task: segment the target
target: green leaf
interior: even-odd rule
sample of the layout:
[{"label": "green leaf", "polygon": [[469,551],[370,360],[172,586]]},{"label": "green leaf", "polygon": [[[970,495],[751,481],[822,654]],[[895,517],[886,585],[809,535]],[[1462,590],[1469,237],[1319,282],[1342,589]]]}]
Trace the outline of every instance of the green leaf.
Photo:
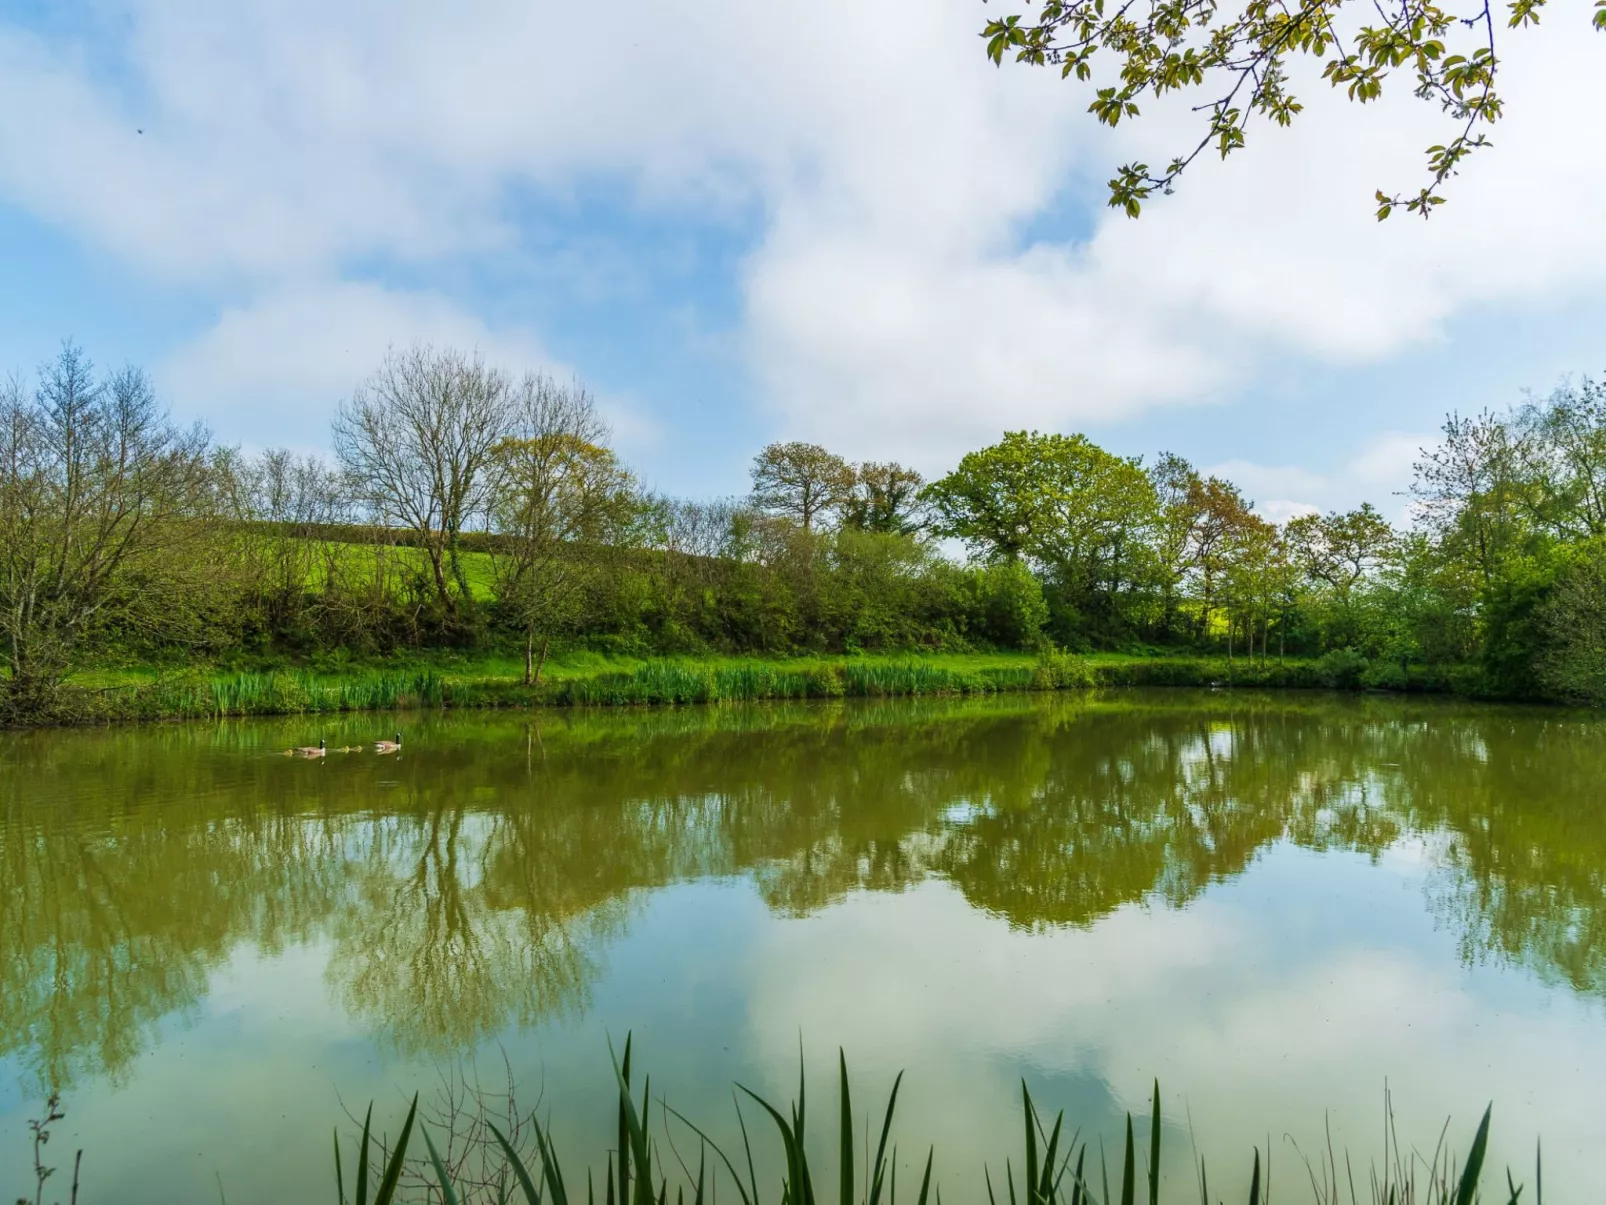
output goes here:
[{"label": "green leaf", "polygon": [[402,1172],[405,1155],[415,1118],[418,1098],[415,1094],[389,1163],[384,1173],[374,1199],[374,1205],[391,1205]]},{"label": "green leaf", "polygon": [[1477,1195],[1477,1186],[1486,1152],[1492,1109],[1492,1103],[1485,1111],[1468,1154],[1455,1198],[1456,1205],[1471,1205]]},{"label": "green leaf", "polygon": [[517,1152],[498,1128],[492,1123],[487,1122],[488,1126],[502,1148],[512,1170],[525,1195],[526,1205],[541,1205],[541,1198],[524,1163]]},{"label": "green leaf", "polygon": [[420,1127],[430,1159],[438,1180],[442,1198],[442,1205],[459,1205],[458,1199],[452,1185],[446,1168],[428,1132],[427,1127]]}]

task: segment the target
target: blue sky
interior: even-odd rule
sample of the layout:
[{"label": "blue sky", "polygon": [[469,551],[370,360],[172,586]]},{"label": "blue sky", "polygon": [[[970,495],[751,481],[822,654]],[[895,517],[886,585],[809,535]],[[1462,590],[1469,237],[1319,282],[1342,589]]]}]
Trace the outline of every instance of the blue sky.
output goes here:
[{"label": "blue sky", "polygon": [[1191,133],[1189,114],[1160,107],[1115,133],[1088,125],[1085,94],[1045,73],[989,66],[974,35],[991,11],[970,0],[786,0],[760,7],[729,0],[624,0],[601,17],[537,0],[484,0],[455,12],[422,1],[98,0],[72,7],[0,1],[0,367],[28,371],[70,335],[100,361],[146,364],[175,411],[247,446],[325,447],[331,411],[393,341],[472,343],[505,366],[580,374],[606,402],[622,451],[655,486],[696,497],[742,490],[750,456],[769,438],[813,438],[855,458],[898,458],[933,474],[1010,427],[1084,431],[1123,454],[1171,450],[1230,473],[1272,514],[1374,499],[1396,514],[1412,456],[1449,410],[1500,406],[1606,365],[1606,166],[1589,141],[1606,123],[1606,38],[1587,34],[1587,12],[1558,11],[1506,50],[1507,119],[1432,223],[1371,220],[1372,188],[1415,186],[1424,146],[1443,137],[1434,113],[1405,99],[1358,111],[1317,86],[1293,131],[1262,131],[1226,166],[1201,161],[1179,191],[1133,223],[1103,207],[1102,179],[1129,157],[1163,162]]}]

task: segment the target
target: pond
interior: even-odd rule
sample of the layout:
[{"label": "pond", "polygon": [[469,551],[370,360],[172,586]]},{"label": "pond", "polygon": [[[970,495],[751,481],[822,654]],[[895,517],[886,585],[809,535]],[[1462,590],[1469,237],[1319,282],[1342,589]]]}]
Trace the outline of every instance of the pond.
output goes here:
[{"label": "pond", "polygon": [[725,1139],[734,1133],[733,1080],[786,1101],[805,1062],[817,1139],[833,1138],[837,1049],[845,1050],[859,1107],[879,1110],[896,1072],[906,1070],[895,1130],[906,1197],[931,1143],[949,1200],[985,1198],[981,1166],[1018,1162],[1020,1085],[1115,1154],[1127,1110],[1145,1122],[1153,1079],[1161,1084],[1167,1199],[1194,1200],[1191,1147],[1209,1155],[1212,1187],[1239,1196],[1253,1146],[1270,1147],[1279,1198],[1311,1199],[1300,1152],[1349,1148],[1360,1167],[1381,1154],[1386,1090],[1401,1140],[1431,1150],[1445,1121],[1463,1151],[1486,1103],[1494,1101],[1493,1161],[1531,1180],[1536,1137],[1553,1200],[1596,1198],[1606,1099],[1606,721],[1584,713],[1367,697],[1147,691],[1054,696],[613,712],[404,716],[402,752],[285,758],[287,744],[372,742],[397,726],[390,716],[0,734],[0,1199],[33,1192],[26,1120],[58,1089],[67,1115],[46,1153],[59,1170],[46,1199],[65,1198],[72,1151],[82,1146],[85,1203],[333,1200],[331,1132],[366,1107],[393,1133],[414,1090],[428,1103],[465,1079],[548,1115],[572,1165],[604,1160],[613,1129],[608,1044],[629,1035],[654,1092]]}]

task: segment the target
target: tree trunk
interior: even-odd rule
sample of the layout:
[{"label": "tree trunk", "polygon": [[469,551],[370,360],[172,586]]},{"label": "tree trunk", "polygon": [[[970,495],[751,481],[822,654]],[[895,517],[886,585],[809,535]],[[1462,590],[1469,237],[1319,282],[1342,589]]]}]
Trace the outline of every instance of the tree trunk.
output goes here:
[{"label": "tree trunk", "polygon": [[533,667],[534,625],[527,627],[524,660],[524,686],[529,687],[534,685]]},{"label": "tree trunk", "polygon": [[549,636],[544,636],[542,642],[540,653],[534,668],[534,679],[532,685],[538,685],[548,652],[550,640]]}]

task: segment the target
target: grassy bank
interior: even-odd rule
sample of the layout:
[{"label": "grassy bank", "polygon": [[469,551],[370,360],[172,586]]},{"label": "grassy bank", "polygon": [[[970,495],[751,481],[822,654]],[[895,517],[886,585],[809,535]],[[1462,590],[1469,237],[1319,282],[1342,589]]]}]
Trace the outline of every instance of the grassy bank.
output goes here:
[{"label": "grassy bank", "polygon": [[533,689],[522,682],[522,665],[513,659],[436,657],[365,666],[271,667],[226,672],[205,667],[163,672],[152,668],[104,670],[78,676],[70,685],[55,723],[79,723],[457,708],[606,707],[842,698],[941,697],[1134,686],[1324,689],[1384,689],[1443,692],[1454,686],[1442,673],[1369,666],[1358,658],[1256,660],[1197,657],[999,653],[995,654],[871,656],[770,659],[722,658],[640,660],[579,654],[553,661]]}]

